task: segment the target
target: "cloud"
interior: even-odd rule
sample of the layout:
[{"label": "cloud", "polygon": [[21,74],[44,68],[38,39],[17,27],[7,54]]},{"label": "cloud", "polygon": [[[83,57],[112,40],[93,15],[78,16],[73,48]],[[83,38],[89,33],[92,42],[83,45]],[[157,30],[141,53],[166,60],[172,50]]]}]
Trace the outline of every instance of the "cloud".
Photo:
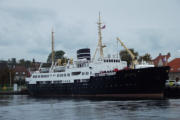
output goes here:
[{"label": "cloud", "polygon": [[[180,23],[179,25],[180,18],[179,14],[180,8],[179,9],[180,1],[158,0],[160,1],[153,0],[149,1],[139,0],[134,1],[130,0],[125,1],[121,0],[106,1],[104,0],[97,1],[93,0],[89,1],[79,0],[54,0],[53,2],[49,0],[16,0],[12,1],[8,0],[0,0],[0,50],[5,52],[0,55],[0,58],[7,59],[13,57],[30,59],[34,58],[40,61],[46,61],[47,57],[51,50],[51,29],[54,28],[55,32],[55,50],[64,50],[68,56],[75,58],[76,50],[81,48],[90,47],[92,55],[97,45],[98,36],[97,29],[98,12],[101,11],[103,24],[106,24],[106,29],[102,30],[103,42],[109,47],[105,48],[105,53],[117,53],[116,37],[120,37],[127,47],[133,48],[141,54],[150,53],[154,58],[161,52],[165,54],[170,51],[173,58],[177,56],[176,52],[179,50],[180,38],[179,34],[180,32]],[[119,48],[121,51],[122,47]]]}]

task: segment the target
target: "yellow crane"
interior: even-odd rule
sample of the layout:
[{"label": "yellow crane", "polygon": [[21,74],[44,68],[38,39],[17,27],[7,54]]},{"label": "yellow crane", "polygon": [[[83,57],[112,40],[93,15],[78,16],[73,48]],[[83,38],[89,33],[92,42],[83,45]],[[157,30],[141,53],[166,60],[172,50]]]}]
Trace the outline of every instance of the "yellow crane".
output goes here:
[{"label": "yellow crane", "polygon": [[131,68],[133,68],[134,69],[136,64],[138,63],[135,56],[124,44],[117,36],[117,39],[126,50],[130,55],[132,59],[132,63]]}]

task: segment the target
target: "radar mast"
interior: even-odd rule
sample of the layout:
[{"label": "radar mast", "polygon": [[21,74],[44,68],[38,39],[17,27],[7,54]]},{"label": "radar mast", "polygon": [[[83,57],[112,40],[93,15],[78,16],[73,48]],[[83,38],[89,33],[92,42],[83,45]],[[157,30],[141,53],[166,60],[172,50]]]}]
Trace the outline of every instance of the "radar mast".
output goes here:
[{"label": "radar mast", "polygon": [[98,45],[96,49],[95,53],[93,57],[93,61],[94,61],[96,54],[99,48],[99,50],[100,58],[103,59],[104,57],[103,48],[107,46],[103,45],[102,44],[102,36],[101,29],[104,29],[105,27],[104,25],[102,28],[101,16],[100,15],[100,11],[99,13],[99,21],[97,22],[98,26],[98,37],[99,41],[98,39]]}]

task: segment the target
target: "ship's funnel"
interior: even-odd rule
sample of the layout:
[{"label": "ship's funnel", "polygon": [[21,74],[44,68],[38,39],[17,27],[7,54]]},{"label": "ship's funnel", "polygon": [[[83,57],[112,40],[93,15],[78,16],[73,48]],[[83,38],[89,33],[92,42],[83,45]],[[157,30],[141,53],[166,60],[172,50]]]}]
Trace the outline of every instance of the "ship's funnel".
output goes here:
[{"label": "ship's funnel", "polygon": [[85,48],[77,50],[77,59],[84,59],[84,58],[88,60],[91,60],[90,49],[88,48]]}]

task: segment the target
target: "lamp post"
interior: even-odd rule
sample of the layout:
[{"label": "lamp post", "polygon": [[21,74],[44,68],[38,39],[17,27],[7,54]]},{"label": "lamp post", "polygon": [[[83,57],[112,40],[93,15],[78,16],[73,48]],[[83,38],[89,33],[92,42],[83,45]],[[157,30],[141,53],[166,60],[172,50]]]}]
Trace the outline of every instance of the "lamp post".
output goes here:
[{"label": "lamp post", "polygon": [[11,74],[11,70],[10,72],[10,88],[12,83]]}]

